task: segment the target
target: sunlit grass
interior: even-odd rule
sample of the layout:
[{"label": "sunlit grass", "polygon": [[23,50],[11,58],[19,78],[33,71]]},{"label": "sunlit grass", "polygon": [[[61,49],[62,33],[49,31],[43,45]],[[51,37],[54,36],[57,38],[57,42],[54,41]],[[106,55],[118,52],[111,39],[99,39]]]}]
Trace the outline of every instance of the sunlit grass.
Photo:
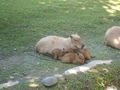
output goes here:
[{"label": "sunlit grass", "polygon": [[[42,73],[42,76],[49,74],[52,74],[56,72],[62,72],[67,69],[78,65],[64,64],[58,61],[54,61],[53,59],[43,56],[44,55],[25,54],[26,52],[30,52],[34,53],[34,47],[37,41],[42,37],[49,35],[57,35],[67,37],[71,34],[77,32],[85,43],[87,47],[91,49],[92,55],[96,57],[93,59],[111,59],[117,63],[107,66],[101,66],[108,70],[107,75],[102,68],[93,70],[85,74],[81,74],[77,76],[70,77],[67,81],[60,83],[53,87],[49,88],[51,90],[58,90],[56,89],[65,90],[99,90],[103,90],[106,86],[110,84],[110,85],[114,84],[119,89],[119,74],[120,62],[118,62],[120,59],[120,51],[106,46],[104,44],[104,35],[107,29],[115,25],[120,25],[120,0],[0,0],[0,59],[2,56],[2,60],[0,60],[0,83],[7,82],[10,78],[11,75],[13,75],[17,78],[21,78],[26,77],[32,74],[31,78],[37,74],[39,78]],[[49,89],[40,84],[40,81],[38,82],[35,81],[35,83],[31,82],[23,82],[15,86],[7,89],[10,90],[30,90],[34,89],[43,90],[48,90]],[[8,62],[6,67],[2,67],[1,63],[3,63],[2,61]],[[17,60],[8,59],[12,56],[18,56]],[[30,58],[25,58],[28,56]],[[32,56],[35,57],[35,58],[30,57]],[[16,73],[19,75],[14,75]]]},{"label": "sunlit grass", "polygon": [[117,13],[120,12],[120,0],[109,0],[103,1],[105,0],[100,0],[103,5],[102,7],[108,12],[110,16],[116,16]]}]

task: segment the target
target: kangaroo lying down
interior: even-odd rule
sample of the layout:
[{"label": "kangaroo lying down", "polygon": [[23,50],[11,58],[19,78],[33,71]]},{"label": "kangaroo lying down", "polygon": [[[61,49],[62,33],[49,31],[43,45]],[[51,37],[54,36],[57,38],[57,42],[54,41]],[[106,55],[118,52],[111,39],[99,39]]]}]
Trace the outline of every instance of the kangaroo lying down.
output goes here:
[{"label": "kangaroo lying down", "polygon": [[82,53],[78,53],[71,52],[67,53],[62,57],[60,59],[62,62],[67,63],[81,64],[84,64],[85,60],[85,59]]},{"label": "kangaroo lying down", "polygon": [[107,45],[113,47],[113,48],[120,49],[120,26],[114,26],[110,28],[106,31],[105,36],[105,41],[104,39],[105,45]]},{"label": "kangaroo lying down", "polygon": [[70,48],[74,49],[77,48],[81,49],[81,48],[84,44],[82,40],[81,41],[81,37],[77,34],[73,34],[68,37],[67,38],[58,36],[49,36],[41,38],[37,43],[35,47],[36,51],[41,54],[47,54],[45,53],[51,54],[53,50],[57,49],[57,48],[61,50],[65,49],[66,50]]},{"label": "kangaroo lying down", "polygon": [[71,63],[78,64],[76,63],[83,64],[84,64],[86,60],[92,59],[90,58],[92,57],[90,51],[86,48],[84,48],[80,50],[76,49],[69,49],[66,51],[58,49],[54,49],[52,52],[52,57],[53,55],[54,59],[58,59],[65,63]]},{"label": "kangaroo lying down", "polygon": [[80,49],[82,50],[80,51],[83,55],[85,58],[85,60],[90,60],[93,56],[91,54],[90,50],[86,48],[82,48],[84,49]]}]

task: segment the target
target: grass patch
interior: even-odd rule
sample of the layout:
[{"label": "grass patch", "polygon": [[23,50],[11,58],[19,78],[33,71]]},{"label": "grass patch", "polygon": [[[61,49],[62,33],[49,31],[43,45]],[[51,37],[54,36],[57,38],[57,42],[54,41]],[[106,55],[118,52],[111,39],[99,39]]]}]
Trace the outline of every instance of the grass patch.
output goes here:
[{"label": "grass patch", "polygon": [[[106,47],[103,43],[105,31],[110,27],[116,25],[120,25],[120,19],[119,15],[120,13],[117,9],[119,6],[119,0],[116,0],[112,2],[108,0],[86,0],[88,1],[80,0],[46,0],[48,1],[40,0],[0,0],[0,65],[0,84],[10,79],[9,76],[19,72],[20,76],[24,71],[28,75],[32,73],[40,72],[44,77],[44,71],[47,70],[46,74],[50,74],[47,72],[56,73],[61,72],[66,69],[77,65],[65,64],[58,61],[54,61],[53,59],[40,55],[37,55],[29,53],[26,54],[26,52],[30,52],[34,53],[34,47],[37,41],[42,37],[49,35],[56,35],[68,37],[71,33],[78,33],[91,51],[95,59],[111,59],[115,62],[112,65],[108,66],[103,65],[97,68],[99,69],[103,67],[109,68],[110,72],[104,74],[100,69],[100,72],[96,74],[93,73],[81,74],[75,77],[74,76],[69,79],[63,83],[57,84],[55,87],[47,88],[39,84],[39,87],[34,89],[54,90],[58,89],[73,90],[103,90],[107,85],[111,85],[113,84],[119,88],[120,88],[119,83],[120,79],[119,75],[120,73],[119,69],[120,51],[109,47]],[[7,89],[10,90],[33,90],[33,88],[30,88],[26,82]],[[10,59],[8,58],[12,56],[18,56],[16,60],[15,58]],[[6,69],[9,65],[11,66]],[[57,70],[54,68],[57,67]],[[111,8],[114,6],[115,8]],[[9,63],[13,62],[13,64]]]}]

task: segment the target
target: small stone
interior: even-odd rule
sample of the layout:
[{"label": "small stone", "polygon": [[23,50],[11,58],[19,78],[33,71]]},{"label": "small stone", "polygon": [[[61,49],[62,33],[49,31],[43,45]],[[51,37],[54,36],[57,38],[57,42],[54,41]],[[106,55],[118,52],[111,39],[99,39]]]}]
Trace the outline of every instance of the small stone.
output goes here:
[{"label": "small stone", "polygon": [[10,79],[14,79],[14,76],[10,76]]},{"label": "small stone", "polygon": [[15,51],[18,49],[14,48],[14,52]]},{"label": "small stone", "polygon": [[56,77],[55,76],[52,76],[44,78],[41,82],[43,83],[43,85],[47,86],[51,86],[57,84],[58,81]]}]

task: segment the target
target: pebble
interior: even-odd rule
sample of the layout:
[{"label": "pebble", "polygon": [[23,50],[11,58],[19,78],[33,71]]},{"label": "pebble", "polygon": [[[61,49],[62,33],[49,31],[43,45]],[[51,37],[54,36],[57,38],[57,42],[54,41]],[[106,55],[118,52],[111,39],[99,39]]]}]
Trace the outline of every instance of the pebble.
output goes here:
[{"label": "pebble", "polygon": [[58,80],[57,77],[53,76],[50,76],[45,78],[41,81],[43,85],[47,86],[51,86],[57,84]]},{"label": "pebble", "polygon": [[14,52],[15,51],[18,49],[14,48]]}]

